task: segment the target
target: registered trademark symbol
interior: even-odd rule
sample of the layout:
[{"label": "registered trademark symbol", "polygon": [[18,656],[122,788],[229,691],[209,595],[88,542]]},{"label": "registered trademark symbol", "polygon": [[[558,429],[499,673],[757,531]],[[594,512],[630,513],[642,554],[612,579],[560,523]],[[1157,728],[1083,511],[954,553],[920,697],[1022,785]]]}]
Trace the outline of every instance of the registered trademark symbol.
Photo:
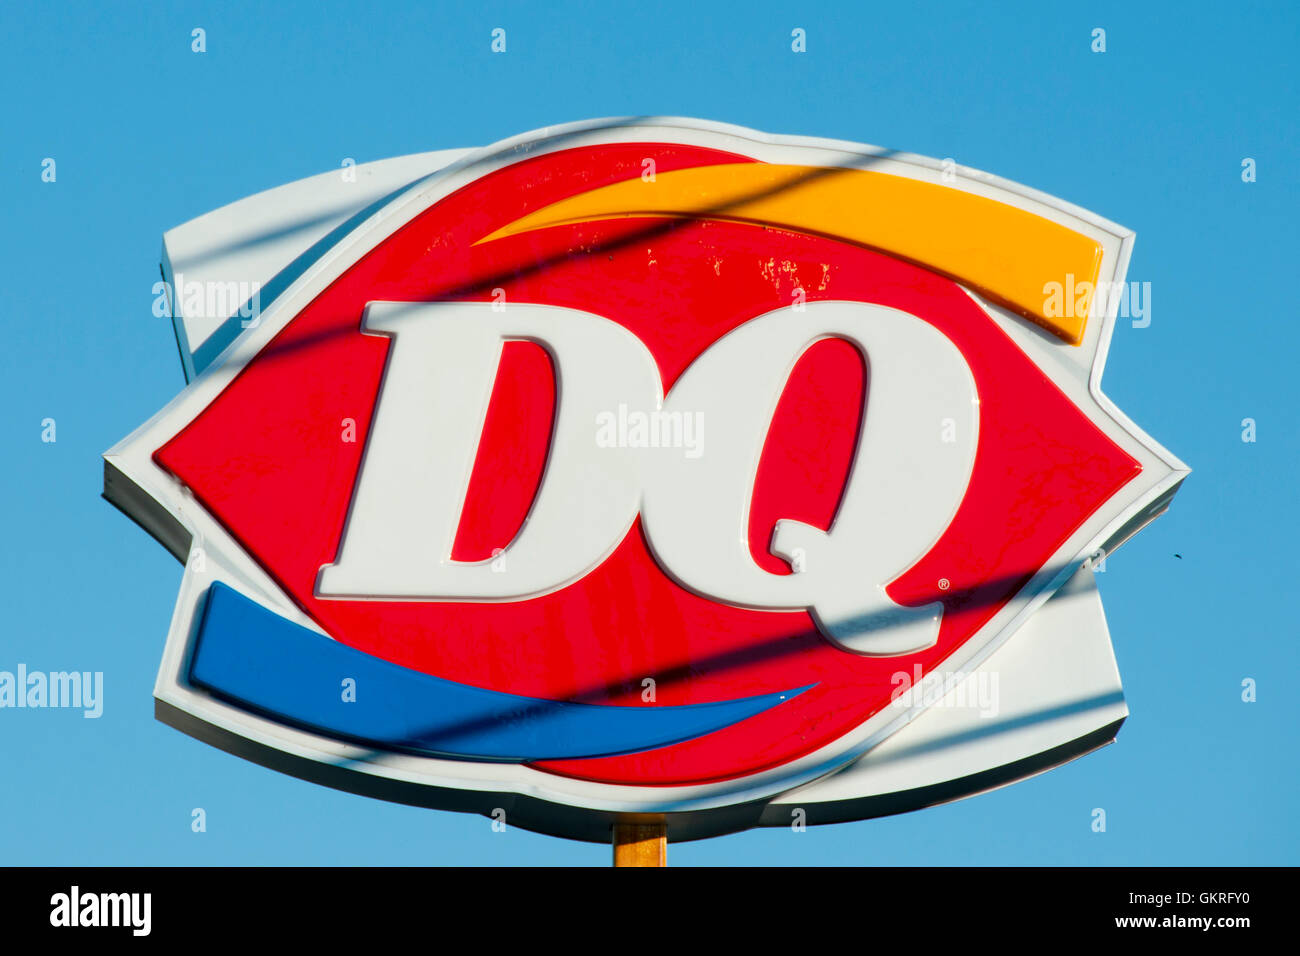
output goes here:
[{"label": "registered trademark symbol", "polygon": [[950,587],[950,581],[946,578],[940,578],[937,583],[940,590],[948,590]]}]

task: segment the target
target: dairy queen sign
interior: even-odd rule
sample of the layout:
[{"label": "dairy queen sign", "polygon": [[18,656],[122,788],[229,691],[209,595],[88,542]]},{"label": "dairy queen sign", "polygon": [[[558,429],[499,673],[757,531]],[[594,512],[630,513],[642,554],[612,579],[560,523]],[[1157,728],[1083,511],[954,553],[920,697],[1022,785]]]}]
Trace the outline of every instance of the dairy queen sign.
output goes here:
[{"label": "dairy queen sign", "polygon": [[188,387],[105,456],[105,495],[186,564],[155,690],[157,716],[188,735],[313,782],[413,805],[472,812],[549,834],[608,843],[614,825],[638,824],[686,841],[758,826],[799,827],[913,810],[1019,780],[1111,742],[1127,713],[1094,578],[1120,544],[1164,510],[1188,470],[1104,398],[1100,379],[1133,233],[1054,197],[946,161],[683,119],[630,119],[549,128],[490,146],[354,164],[236,202],[167,233],[159,295],[173,321]]}]

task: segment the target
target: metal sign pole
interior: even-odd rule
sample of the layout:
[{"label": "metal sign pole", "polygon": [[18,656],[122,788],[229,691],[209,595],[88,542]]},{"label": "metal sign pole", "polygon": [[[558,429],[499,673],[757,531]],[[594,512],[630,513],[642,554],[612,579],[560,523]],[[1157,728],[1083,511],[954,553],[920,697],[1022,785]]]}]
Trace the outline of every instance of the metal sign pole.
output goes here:
[{"label": "metal sign pole", "polygon": [[663,867],[667,865],[666,858],[667,826],[663,821],[646,823],[615,823],[612,829],[613,867]]}]

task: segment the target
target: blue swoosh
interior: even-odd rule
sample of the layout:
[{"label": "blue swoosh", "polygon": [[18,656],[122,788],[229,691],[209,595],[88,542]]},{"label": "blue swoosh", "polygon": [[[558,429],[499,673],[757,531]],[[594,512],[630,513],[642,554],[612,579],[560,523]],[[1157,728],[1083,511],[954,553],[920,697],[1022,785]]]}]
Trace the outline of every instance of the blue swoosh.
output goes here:
[{"label": "blue swoosh", "polygon": [[[809,687],[718,702],[680,706],[616,706],[585,704],[513,695],[456,683],[390,663],[349,647],[277,615],[222,583],[213,583],[208,591],[190,671],[191,682],[285,723],[388,750],[408,751],[435,756],[497,762],[520,762],[612,756],[664,747],[719,730],[792,699]],[[355,680],[355,700],[344,701],[344,680]]]}]

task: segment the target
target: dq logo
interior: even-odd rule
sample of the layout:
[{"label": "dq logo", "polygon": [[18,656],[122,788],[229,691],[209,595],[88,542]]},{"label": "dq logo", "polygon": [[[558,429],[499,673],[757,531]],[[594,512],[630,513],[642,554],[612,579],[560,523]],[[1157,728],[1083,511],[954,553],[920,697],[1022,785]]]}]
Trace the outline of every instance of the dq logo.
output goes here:
[{"label": "dq logo", "polygon": [[[897,654],[934,645],[943,605],[902,606],[888,596],[884,587],[915,561],[938,536],[961,502],[975,457],[978,401],[970,370],[955,346],[926,322],[894,309],[863,303],[817,302],[803,310],[783,309],[743,323],[710,346],[681,375],[665,400],[654,356],[631,332],[613,321],[589,313],[538,305],[514,305],[498,316],[487,303],[369,303],[361,330],[392,337],[387,371],[338,562],[321,570],[316,596],[444,601],[521,601],[558,591],[589,574],[612,553],[641,511],[645,540],[664,572],[701,597],[739,607],[811,611],[823,635],[861,653]],[[746,546],[751,495],[771,416],[793,367],[812,344],[832,337],[852,344],[871,369],[870,414],[831,528],[777,519],[770,551],[799,565],[797,575],[774,574],[759,566]],[[525,524],[496,561],[451,560],[465,493],[505,340],[534,341],[545,347],[563,382],[545,471]],[[711,424],[711,449],[694,461],[667,454],[643,455],[597,448],[594,424],[613,407],[668,421],[691,415]],[[945,446],[938,433],[944,420],[962,440]],[[459,408],[464,415],[448,416],[433,410]]]},{"label": "dq logo", "polygon": [[[579,817],[629,811],[704,814],[762,803],[851,762],[916,716],[889,706],[898,674],[968,673],[1004,643],[1099,547],[1110,551],[1163,509],[1187,470],[1107,403],[1096,386],[1113,316],[1094,303],[1063,318],[1048,308],[1048,284],[1120,282],[1133,234],[1080,210],[983,175],[953,177],[932,161],[681,120],[574,126],[472,152],[366,208],[297,257],[243,277],[264,289],[261,321],[217,329],[190,357],[198,374],[178,398],[106,457],[106,495],[189,562],[157,692],[161,717],[216,744],[308,778],[395,799],[488,812],[509,792],[533,808],[530,826],[575,835]],[[305,221],[327,202],[298,185],[275,201]]]}]

